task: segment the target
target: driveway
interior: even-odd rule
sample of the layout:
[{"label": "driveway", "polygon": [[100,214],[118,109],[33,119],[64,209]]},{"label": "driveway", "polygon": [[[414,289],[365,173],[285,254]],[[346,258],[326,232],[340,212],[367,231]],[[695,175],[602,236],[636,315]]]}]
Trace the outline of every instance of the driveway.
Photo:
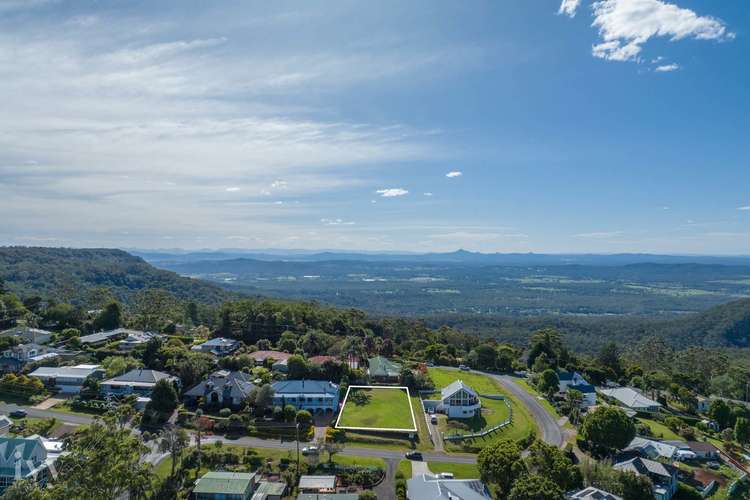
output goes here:
[{"label": "driveway", "polygon": [[563,433],[554,416],[550,414],[538,400],[536,396],[528,392],[515,381],[515,378],[507,375],[500,375],[484,373],[501,383],[503,387],[524,404],[530,412],[537,423],[541,434],[541,439],[545,442],[554,446],[561,447],[565,444]]},{"label": "driveway", "polygon": [[412,467],[412,478],[414,478],[426,474],[431,474],[431,472],[426,461],[421,461],[415,460],[411,461]]},{"label": "driveway", "polygon": [[385,477],[383,481],[373,489],[377,496],[378,500],[396,500],[395,487],[395,475],[398,467],[399,459],[386,459]]}]

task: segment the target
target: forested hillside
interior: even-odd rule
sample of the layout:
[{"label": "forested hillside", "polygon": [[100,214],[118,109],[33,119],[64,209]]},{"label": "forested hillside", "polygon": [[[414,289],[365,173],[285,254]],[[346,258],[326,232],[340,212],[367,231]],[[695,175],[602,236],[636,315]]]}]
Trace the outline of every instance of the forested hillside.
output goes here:
[{"label": "forested hillside", "polygon": [[233,294],[213,284],[180,276],[173,272],[155,268],[140,258],[117,249],[85,249],[18,247],[0,247],[0,277],[8,289],[23,297],[34,296],[77,304],[89,304],[92,291],[105,288],[120,301],[126,303],[131,302],[138,291],[149,288],[166,290],[179,299],[211,304],[216,304],[231,298]]}]

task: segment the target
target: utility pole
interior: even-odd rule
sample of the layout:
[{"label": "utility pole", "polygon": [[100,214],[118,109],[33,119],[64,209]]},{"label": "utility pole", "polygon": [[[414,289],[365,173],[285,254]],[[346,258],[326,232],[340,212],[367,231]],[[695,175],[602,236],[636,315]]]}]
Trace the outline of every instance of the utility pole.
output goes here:
[{"label": "utility pole", "polygon": [[296,421],[296,426],[295,424],[296,432],[296,439],[297,461],[297,473],[296,471],[297,478],[295,479],[299,480],[300,472],[300,460],[299,439],[299,430],[300,426],[298,421]]}]

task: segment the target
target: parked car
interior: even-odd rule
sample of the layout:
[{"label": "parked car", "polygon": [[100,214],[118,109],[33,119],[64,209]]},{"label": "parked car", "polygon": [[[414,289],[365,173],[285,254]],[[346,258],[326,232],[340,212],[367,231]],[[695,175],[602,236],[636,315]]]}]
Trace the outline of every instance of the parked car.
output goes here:
[{"label": "parked car", "polygon": [[11,412],[9,413],[10,417],[19,419],[27,417],[27,412],[22,409],[18,409]]},{"label": "parked car", "polygon": [[431,419],[431,423],[433,424],[437,424],[438,422],[437,416],[436,415],[432,415]]},{"label": "parked car", "polygon": [[459,364],[459,369],[463,371],[470,371],[470,369],[467,365],[461,364],[460,366]]},{"label": "parked car", "polygon": [[304,447],[301,451],[303,455],[315,455],[319,454],[319,448],[316,446],[310,446],[308,447]]},{"label": "parked car", "polygon": [[442,479],[452,479],[454,478],[454,474],[449,472],[443,472],[439,474],[439,477]]},{"label": "parked car", "polygon": [[424,459],[421,452],[407,452],[404,457],[410,460],[416,460],[420,461]]}]

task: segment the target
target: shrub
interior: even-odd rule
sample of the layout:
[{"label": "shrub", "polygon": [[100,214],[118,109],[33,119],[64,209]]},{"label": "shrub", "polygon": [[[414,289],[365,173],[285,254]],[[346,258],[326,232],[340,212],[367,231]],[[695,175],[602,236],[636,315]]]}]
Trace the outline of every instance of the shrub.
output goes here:
[{"label": "shrub", "polygon": [[227,408],[222,408],[219,412],[219,416],[224,418],[228,418],[232,413],[231,409]]}]

